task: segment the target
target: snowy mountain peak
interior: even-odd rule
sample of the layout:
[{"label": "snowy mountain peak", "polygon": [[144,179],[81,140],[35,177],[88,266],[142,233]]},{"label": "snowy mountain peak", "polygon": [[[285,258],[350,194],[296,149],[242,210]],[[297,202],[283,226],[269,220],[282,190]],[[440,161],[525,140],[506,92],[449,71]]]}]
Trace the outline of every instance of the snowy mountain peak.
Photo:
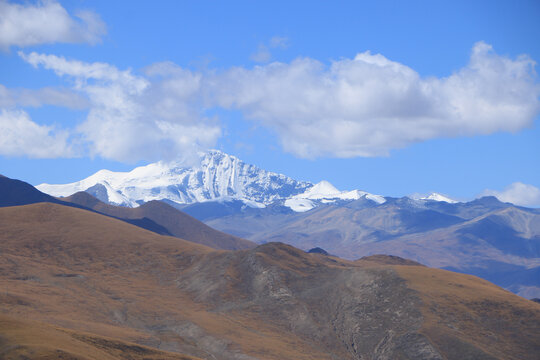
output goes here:
[{"label": "snowy mountain peak", "polygon": [[376,202],[380,204],[386,201],[383,196],[371,194],[363,191],[358,190],[346,191],[341,191],[336,188],[329,182],[323,180],[307,190],[307,191],[301,194],[294,196],[294,198],[302,199],[325,200],[357,200],[363,197]]},{"label": "snowy mountain peak", "polygon": [[431,193],[430,195],[422,199],[425,200],[429,200],[442,202],[453,203],[458,203],[458,201],[452,199],[441,194],[437,193]]},{"label": "snowy mountain peak", "polygon": [[87,178],[74,183],[59,185],[41,184],[36,187],[40,190],[54,196],[68,196],[76,192],[91,189],[100,195],[102,200],[118,205],[131,206],[153,200],[165,200],[175,204],[182,204],[209,201],[232,200],[243,200],[247,204],[258,207],[302,193],[313,185],[309,183],[295,180],[283,175],[263,170],[253,165],[246,164],[237,158],[217,150],[212,150],[201,154],[197,166],[189,167],[179,161],[167,163],[159,162],[136,168],[129,172],[114,172],[107,170],[101,170]]},{"label": "snowy mountain peak", "polygon": [[313,186],[302,194],[296,196],[308,199],[312,199],[333,198],[338,197],[342,193],[338,189],[333,186],[329,181],[323,180]]},{"label": "snowy mountain peak", "polygon": [[446,202],[451,204],[458,203],[458,201],[452,199],[446,196],[439,193],[434,192],[426,196],[418,195],[409,196],[410,198],[415,200],[430,201]]},{"label": "snowy mountain peak", "polygon": [[[378,204],[386,203],[386,199],[382,196],[358,190],[340,191],[329,182],[324,180],[316,184],[295,180],[284,175],[267,171],[246,163],[236,157],[217,150],[212,150],[200,154],[193,167],[180,160],[169,162],[158,162],[138,167],[128,172],[115,172],[107,170],[101,170],[83,180],[69,184],[56,185],[44,184],[36,186],[39,190],[54,196],[68,196],[79,191],[85,191],[104,201],[112,204],[133,207],[152,200],[162,200],[174,205],[200,202],[242,200],[248,207],[264,207],[272,203],[278,202],[298,212],[307,211],[320,205],[340,201],[352,201],[364,198]],[[455,201],[439,194],[434,193],[420,200],[445,201],[451,203]]]},{"label": "snowy mountain peak", "polygon": [[340,191],[327,181],[321,181],[304,192],[304,193],[296,195],[286,200],[284,204],[286,206],[297,212],[305,212],[317,206],[316,200],[322,203],[331,203],[340,200],[357,200],[363,197],[379,204],[386,202],[385,198],[381,196],[368,193],[360,190],[344,191]]}]

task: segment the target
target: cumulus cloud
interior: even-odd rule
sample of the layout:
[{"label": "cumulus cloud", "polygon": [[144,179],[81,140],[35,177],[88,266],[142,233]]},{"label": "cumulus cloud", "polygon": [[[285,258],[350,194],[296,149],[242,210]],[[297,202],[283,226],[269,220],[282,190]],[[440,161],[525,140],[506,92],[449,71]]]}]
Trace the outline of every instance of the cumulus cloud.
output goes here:
[{"label": "cumulus cloud", "polygon": [[512,203],[516,205],[524,206],[529,207],[540,207],[540,189],[532,185],[526,184],[519,182],[514,182],[501,191],[491,190],[486,190],[479,196],[493,196],[497,197],[500,201]]},{"label": "cumulus cloud", "polygon": [[7,50],[12,46],[23,47],[42,44],[59,42],[70,43],[87,43],[96,44],[106,32],[106,26],[96,13],[89,11],[79,11],[73,18],[57,1],[41,1],[34,4],[26,3],[21,4],[13,3],[4,0],[0,0],[0,49]]},{"label": "cumulus cloud", "polygon": [[36,67],[40,66],[53,71],[58,75],[72,79],[73,89],[85,95],[90,105],[87,119],[74,130],[81,138],[91,156],[95,156],[122,161],[170,159],[214,145],[220,135],[220,129],[215,120],[204,117],[196,105],[200,96],[200,76],[178,67],[171,63],[155,64],[146,70],[147,77],[136,75],[130,70],[120,70],[114,66],[104,63],[87,63],[52,55],[39,54],[34,52],[27,54],[20,52],[19,55],[30,64]]},{"label": "cumulus cloud", "polygon": [[[469,64],[446,77],[423,77],[407,66],[390,60],[382,55],[363,52],[350,59],[344,58],[326,65],[312,58],[298,58],[289,63],[275,62],[250,68],[236,67],[223,70],[190,71],[170,62],[156,63],[136,74],[129,69],[122,70],[105,63],[87,63],[52,55],[19,52],[20,56],[32,66],[48,69],[67,79],[72,86],[70,91],[85,99],[89,116],[72,132],[81,136],[89,154],[122,161],[166,159],[215,145],[222,132],[218,119],[206,116],[207,110],[217,108],[239,110],[247,119],[275,132],[286,151],[303,158],[329,157],[386,156],[392,150],[435,138],[484,135],[500,132],[514,132],[530,126],[540,110],[540,88],[534,70],[534,61],[525,55],[513,58],[497,55],[489,45],[481,42],[474,45]],[[52,92],[47,101],[61,103],[73,94]],[[0,102],[30,103],[32,96],[3,100],[0,87]],[[274,40],[275,46],[287,46],[285,40]]]},{"label": "cumulus cloud", "polygon": [[48,126],[40,125],[32,121],[27,113],[21,110],[10,110],[2,109],[0,112],[0,154],[7,156],[19,156],[24,155],[33,158],[46,158],[69,157],[76,155],[73,148],[68,142],[69,135],[67,131]]},{"label": "cumulus cloud", "polygon": [[280,138],[285,150],[300,157],[311,158],[322,156],[338,157],[375,156],[388,155],[390,150],[404,147],[414,143],[441,137],[484,135],[502,131],[514,132],[531,125],[540,108],[539,98],[540,90],[534,71],[534,62],[527,55],[512,59],[497,55],[487,43],[479,42],[474,47],[467,66],[444,78],[424,78],[411,68],[378,54],[360,53],[353,59],[340,59],[327,66],[314,59],[300,58],[288,63],[275,62],[250,69],[240,67],[231,69],[221,74],[214,91],[215,101],[223,107],[241,110],[246,116],[275,131]]}]

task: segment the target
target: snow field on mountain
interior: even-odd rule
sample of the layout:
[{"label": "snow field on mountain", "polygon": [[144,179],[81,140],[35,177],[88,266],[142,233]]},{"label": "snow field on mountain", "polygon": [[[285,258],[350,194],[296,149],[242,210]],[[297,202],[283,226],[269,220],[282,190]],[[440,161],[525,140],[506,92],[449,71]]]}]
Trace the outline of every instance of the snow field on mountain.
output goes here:
[{"label": "snow field on mountain", "polygon": [[[226,201],[241,200],[249,207],[260,208],[278,202],[298,213],[308,211],[322,204],[326,204],[338,201],[352,201],[364,198],[381,205],[387,201],[384,197],[359,190],[341,191],[325,180],[315,184],[303,181],[298,181],[284,175],[267,171],[246,163],[235,157],[216,150],[211,150],[200,154],[200,163],[196,166],[187,166],[179,161],[166,163],[158,162],[136,168],[128,172],[114,172],[107,170],[101,170],[83,180],[69,184],[56,185],[46,184],[37,185],[38,189],[53,196],[64,197],[80,191],[87,191],[103,201],[116,205],[134,207],[152,200],[166,200],[179,204],[187,204],[211,201]],[[433,193],[428,196],[414,199],[416,201],[445,201],[452,204],[456,201],[439,194]]]}]

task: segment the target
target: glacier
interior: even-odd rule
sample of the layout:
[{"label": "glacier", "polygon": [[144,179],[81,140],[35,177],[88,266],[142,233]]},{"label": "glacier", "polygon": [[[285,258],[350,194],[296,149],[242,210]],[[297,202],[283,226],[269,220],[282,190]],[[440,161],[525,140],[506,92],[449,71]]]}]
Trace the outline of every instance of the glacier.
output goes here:
[{"label": "glacier", "polygon": [[[358,190],[340,191],[327,181],[322,181],[316,184],[305,181],[299,181],[284,175],[264,170],[254,165],[248,164],[236,157],[217,150],[211,150],[199,154],[197,165],[188,167],[183,161],[158,162],[138,167],[128,172],[115,172],[107,170],[101,170],[82,180],[68,184],[41,184],[36,187],[41,191],[56,197],[66,197],[80,191],[86,191],[105,203],[129,207],[136,207],[148,201],[157,200],[165,201],[173,206],[213,201],[226,202],[240,200],[247,206],[253,208],[263,208],[271,204],[278,203],[296,212],[305,212],[323,204],[364,199],[379,205],[387,202],[385,197]],[[426,201],[442,201],[452,203],[456,201],[440,194],[434,193],[424,197],[408,197],[419,205]]]},{"label": "glacier", "polygon": [[131,207],[153,200],[166,200],[178,204],[187,204],[199,202],[241,200],[250,207],[263,207],[274,202],[302,193],[313,186],[310,182],[298,181],[284,175],[263,170],[253,165],[247,164],[236,157],[217,150],[199,153],[200,161],[197,166],[188,167],[181,162],[158,162],[136,168],[128,172],[114,172],[107,170],[101,170],[85,179],[74,183],[57,185],[43,184],[36,186],[40,191],[59,197],[65,197],[79,191],[87,191],[102,201],[112,204]]}]

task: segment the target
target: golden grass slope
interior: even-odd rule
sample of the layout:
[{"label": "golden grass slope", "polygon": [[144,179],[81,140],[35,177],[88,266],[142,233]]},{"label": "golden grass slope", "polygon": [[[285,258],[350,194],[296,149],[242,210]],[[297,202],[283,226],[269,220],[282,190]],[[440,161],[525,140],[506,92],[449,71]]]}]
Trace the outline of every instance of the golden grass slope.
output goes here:
[{"label": "golden grass slope", "polygon": [[83,331],[172,351],[185,352],[205,358],[210,355],[225,359],[237,358],[238,354],[248,353],[260,358],[277,359],[291,358],[300,359],[325,359],[325,355],[307,346],[293,334],[273,324],[265,324],[250,314],[214,313],[206,305],[178,287],[183,272],[193,268],[195,264],[208,256],[218,256],[225,253],[173,237],[161,236],[121,221],[86,211],[48,203],[41,203],[0,209],[0,242],[2,254],[0,261],[0,310],[18,319],[32,319],[79,331]]},{"label": "golden grass slope", "polygon": [[[540,358],[540,307],[538,303],[517,296],[478,277],[436,269],[431,269],[427,272],[418,267],[406,267],[400,266],[395,268],[399,275],[407,281],[409,287],[417,291],[422,301],[422,311],[424,315],[424,321],[421,332],[427,336],[450,358],[455,358],[459,355],[474,359],[482,358],[474,348],[480,349],[494,359],[503,359],[510,358],[517,359]],[[457,355],[456,348],[465,349]]]},{"label": "golden grass slope", "polygon": [[0,358],[5,360],[32,359],[51,360],[58,359],[81,360],[113,360],[117,359],[142,360],[194,360],[198,358],[157,350],[149,347],[87,333],[74,331],[37,322],[20,320],[4,315],[0,315],[0,327],[1,331],[0,346]]},{"label": "golden grass slope", "polygon": [[[540,352],[540,305],[518,297],[478,278],[424,267],[394,258],[374,257],[353,262],[316,254],[309,254],[284,244],[266,244],[250,250],[234,251],[216,250],[173,237],[162,236],[115,219],[87,211],[49,203],[0,208],[0,325],[1,351],[19,346],[42,349],[40,344],[28,344],[29,339],[44,332],[57,339],[69,339],[69,349],[53,338],[48,342],[47,357],[59,350],[77,356],[85,356],[95,347],[114,358],[122,358],[114,344],[128,344],[208,359],[506,359],[537,359]],[[106,339],[107,349],[100,348],[103,341],[83,341],[77,333],[95,339]],[[37,352],[26,356],[32,359],[40,358]]]},{"label": "golden grass slope", "polygon": [[136,208],[130,208],[106,204],[102,202],[85,192],[79,192],[61,200],[87,207],[104,214],[124,219],[140,219],[147,218],[162,226],[172,235],[190,241],[205,245],[216,249],[235,250],[254,248],[256,244],[250,241],[218,231],[208,226],[196,219],[160,201],[150,201]]}]

